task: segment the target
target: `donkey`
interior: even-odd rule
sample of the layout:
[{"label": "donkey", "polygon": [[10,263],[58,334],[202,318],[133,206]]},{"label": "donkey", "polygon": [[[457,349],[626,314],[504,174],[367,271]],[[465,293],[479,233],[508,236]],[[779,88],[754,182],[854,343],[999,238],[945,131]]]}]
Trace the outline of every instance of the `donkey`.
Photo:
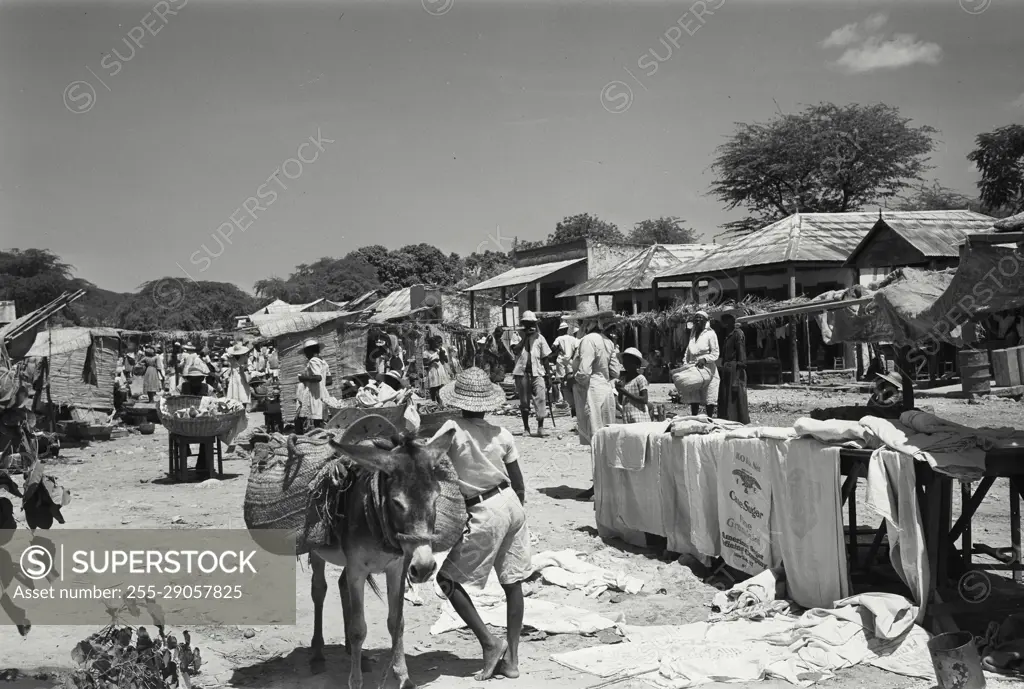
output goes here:
[{"label": "donkey", "polygon": [[[445,476],[438,463],[447,453],[455,431],[453,429],[427,443],[409,435],[397,436],[391,440],[353,445],[332,441],[332,446],[357,464],[355,481],[345,496],[342,514],[336,524],[337,546],[314,550],[310,556],[312,571],[311,595],[314,605],[314,632],[311,644],[313,662],[323,660],[323,606],[327,590],[325,561],[344,568],[338,582],[342,601],[346,646],[351,662],[348,689],[362,689],[363,652],[367,629],[364,614],[364,591],[370,574],[385,573],[387,585],[388,629],[392,639],[391,660],[380,681],[383,688],[390,670],[397,678],[400,689],[415,687],[410,680],[403,645],[404,622],[403,607],[407,579],[415,583],[425,583],[434,574],[436,563],[432,547],[436,513],[435,504],[440,493],[440,480]],[[379,595],[373,580],[369,579],[370,586]]]}]

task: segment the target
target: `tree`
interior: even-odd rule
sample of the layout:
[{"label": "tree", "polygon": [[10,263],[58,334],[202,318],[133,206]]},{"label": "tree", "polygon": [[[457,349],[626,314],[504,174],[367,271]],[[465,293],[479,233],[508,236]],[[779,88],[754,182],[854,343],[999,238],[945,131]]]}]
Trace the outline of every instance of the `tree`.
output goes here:
[{"label": "tree", "polygon": [[626,240],[636,244],[685,244],[697,242],[697,234],[694,229],[682,226],[683,220],[674,216],[646,220],[636,223]]},{"label": "tree", "polygon": [[944,187],[935,181],[930,185],[923,184],[914,188],[910,194],[900,198],[899,203],[894,206],[895,210],[902,211],[957,210],[963,210],[971,208],[975,201],[957,191]]},{"label": "tree", "polygon": [[257,300],[233,284],[207,281],[193,282],[172,277],[165,277],[142,284],[138,292],[127,296],[126,300],[118,307],[114,315],[116,327],[134,330],[150,331],[159,330],[234,330],[236,316],[250,314],[260,306]]},{"label": "tree", "polygon": [[986,207],[993,210],[993,215],[1007,215],[1024,211],[1024,125],[1015,124],[999,128],[991,132],[979,134],[976,138],[976,147],[966,158],[975,164],[981,173],[982,179],[978,184],[981,200]]},{"label": "tree", "polygon": [[73,266],[62,261],[60,257],[48,250],[31,248],[26,250],[14,249],[7,251],[0,251],[0,299],[15,301],[18,315],[24,315],[52,301],[65,292],[75,291],[80,288],[73,278]]},{"label": "tree", "polygon": [[932,127],[912,127],[896,108],[881,104],[869,106],[823,104],[807,107],[802,113],[779,116],[767,123],[741,124],[731,139],[717,149],[713,169],[718,175],[710,190],[731,209],[744,207],[749,217],[735,223],[726,223],[725,228],[745,230],[769,224],[796,212],[837,212],[852,211],[897,195],[929,169],[927,156],[933,148]]},{"label": "tree", "polygon": [[353,252],[343,258],[323,257],[310,264],[299,264],[287,279],[273,277],[258,281],[254,286],[258,296],[264,300],[279,299],[289,303],[308,303],[323,298],[333,301],[348,301],[369,291],[381,288],[376,269],[360,254]]},{"label": "tree", "polygon": [[482,252],[475,252],[464,258],[463,280],[459,283],[464,287],[468,287],[501,274],[514,267],[509,253],[489,250]]},{"label": "tree", "polygon": [[565,217],[561,222],[557,223],[554,232],[548,237],[547,244],[550,245],[563,243],[586,237],[592,239],[605,242],[625,242],[625,237],[615,224],[609,223],[587,213],[583,213],[569,217]]}]

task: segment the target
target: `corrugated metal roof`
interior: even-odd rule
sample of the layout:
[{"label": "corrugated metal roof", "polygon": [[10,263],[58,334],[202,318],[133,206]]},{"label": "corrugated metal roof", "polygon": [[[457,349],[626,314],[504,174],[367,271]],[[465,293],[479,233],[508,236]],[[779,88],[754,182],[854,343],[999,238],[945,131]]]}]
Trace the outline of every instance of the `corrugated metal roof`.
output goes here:
[{"label": "corrugated metal roof", "polygon": [[373,316],[368,320],[371,322],[378,323],[386,321],[392,318],[399,317],[411,311],[411,286],[394,291],[380,300],[371,307],[375,312]]},{"label": "corrugated metal roof", "polygon": [[358,315],[358,312],[351,312],[338,311],[334,312],[288,313],[257,315],[252,316],[253,322],[262,337],[271,338],[306,331],[330,321]]},{"label": "corrugated metal roof", "polygon": [[528,284],[552,274],[558,271],[586,260],[586,258],[572,259],[514,268],[502,274],[467,288],[463,291],[472,292]]},{"label": "corrugated metal roof", "polygon": [[[884,215],[881,221],[917,249],[925,258],[959,257],[959,246],[968,234],[993,232],[994,218],[967,210],[958,211],[935,211]],[[871,240],[875,233],[872,231],[862,240],[851,254],[851,258],[857,255]]]},{"label": "corrugated metal roof", "polygon": [[[876,211],[843,213],[797,213],[754,232],[731,241],[696,261],[690,261],[678,268],[673,268],[658,276],[662,278],[712,273],[754,267],[800,262],[819,262],[843,264],[880,218],[880,214]],[[980,215],[967,211],[884,211],[881,216],[890,225],[910,226],[916,223],[951,224],[976,220]]]},{"label": "corrugated metal roof", "polygon": [[556,298],[576,297],[597,294],[611,294],[636,290],[651,289],[654,277],[673,267],[699,258],[713,249],[713,245],[690,244],[682,245],[668,245],[656,244],[645,249],[613,268],[577,286],[558,294]]}]

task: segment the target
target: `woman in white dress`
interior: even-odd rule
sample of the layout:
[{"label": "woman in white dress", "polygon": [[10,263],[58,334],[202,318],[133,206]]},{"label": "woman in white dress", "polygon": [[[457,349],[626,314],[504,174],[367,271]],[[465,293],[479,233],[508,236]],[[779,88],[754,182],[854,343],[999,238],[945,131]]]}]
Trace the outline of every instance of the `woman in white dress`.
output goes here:
[{"label": "woman in white dress", "polygon": [[[577,426],[580,444],[590,446],[594,434],[602,428],[616,422],[616,394],[614,382],[621,370],[621,365],[616,357],[616,344],[604,333],[615,313],[611,311],[599,311],[594,302],[580,303],[572,319],[578,321],[586,334],[579,342],[573,365],[574,375],[573,391],[577,413]],[[595,492],[592,487],[579,495],[579,499],[591,499]]]},{"label": "woman in white dress", "polygon": [[718,338],[711,326],[706,311],[699,311],[694,314],[693,325],[685,356],[685,363],[694,365],[707,371],[711,374],[709,379],[699,388],[689,400],[680,400],[690,402],[692,415],[697,415],[702,404],[708,417],[715,417],[720,381],[717,365],[720,355]]},{"label": "woman in white dress", "polygon": [[236,400],[248,408],[251,398],[251,393],[248,381],[248,355],[251,348],[241,343],[236,343],[224,353],[228,356],[229,370],[227,376],[225,397]]}]

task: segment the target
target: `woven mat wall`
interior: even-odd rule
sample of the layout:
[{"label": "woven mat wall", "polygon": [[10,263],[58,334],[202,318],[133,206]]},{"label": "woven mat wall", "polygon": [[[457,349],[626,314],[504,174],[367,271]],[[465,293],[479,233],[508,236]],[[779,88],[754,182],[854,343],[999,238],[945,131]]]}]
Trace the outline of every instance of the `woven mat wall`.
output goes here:
[{"label": "woven mat wall", "polygon": [[297,391],[298,377],[306,367],[307,360],[302,350],[304,340],[315,337],[321,344],[321,356],[330,366],[333,382],[330,391],[333,396],[341,398],[345,376],[364,371],[363,359],[365,359],[366,325],[347,325],[331,322],[308,331],[280,336],[276,339],[280,362],[281,404],[283,419],[292,420],[297,412]]},{"label": "woven mat wall", "polygon": [[113,384],[118,355],[118,338],[97,337],[93,339],[93,345],[67,354],[55,355],[50,363],[50,394],[54,404],[69,405],[92,409],[113,409]]}]

